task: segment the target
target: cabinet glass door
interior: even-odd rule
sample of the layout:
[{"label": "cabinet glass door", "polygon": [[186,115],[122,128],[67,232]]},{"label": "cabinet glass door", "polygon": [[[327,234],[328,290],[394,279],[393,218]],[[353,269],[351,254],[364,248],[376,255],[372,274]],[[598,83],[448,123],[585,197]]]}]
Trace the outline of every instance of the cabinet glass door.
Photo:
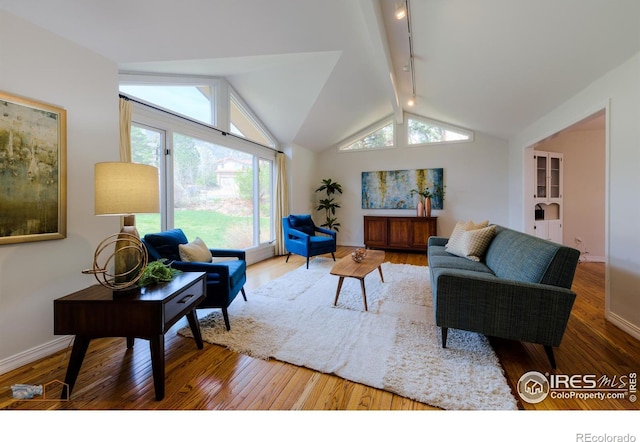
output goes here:
[{"label": "cabinet glass door", "polygon": [[550,194],[550,198],[560,198],[560,158],[556,157],[549,157],[550,169],[550,186],[549,190]]},{"label": "cabinet glass door", "polygon": [[547,198],[547,156],[536,156],[535,167],[536,178],[535,197],[538,198]]}]

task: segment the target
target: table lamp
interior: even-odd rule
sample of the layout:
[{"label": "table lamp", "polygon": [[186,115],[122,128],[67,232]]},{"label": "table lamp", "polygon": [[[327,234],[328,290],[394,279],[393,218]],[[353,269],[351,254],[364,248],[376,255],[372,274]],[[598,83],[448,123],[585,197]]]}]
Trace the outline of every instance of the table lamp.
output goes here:
[{"label": "table lamp", "polygon": [[115,215],[124,217],[122,228],[115,242],[115,251],[113,255],[114,277],[114,288],[127,288],[132,280],[139,278],[139,272],[135,270],[141,266],[140,253],[144,254],[144,263],[146,263],[146,249],[141,245],[139,234],[135,226],[135,213],[159,213],[159,177],[157,168],[143,164],[123,162],[104,162],[95,164],[95,215]]}]

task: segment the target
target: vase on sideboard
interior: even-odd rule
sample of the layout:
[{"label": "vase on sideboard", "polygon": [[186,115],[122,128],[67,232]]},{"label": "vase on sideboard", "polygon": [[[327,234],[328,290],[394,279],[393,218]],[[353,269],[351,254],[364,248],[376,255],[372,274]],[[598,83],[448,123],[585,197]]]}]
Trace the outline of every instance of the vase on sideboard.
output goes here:
[{"label": "vase on sideboard", "polygon": [[424,217],[425,215],[425,206],[423,202],[421,201],[419,201],[417,205],[417,216],[420,217]]},{"label": "vase on sideboard", "polygon": [[424,216],[429,217],[431,217],[431,198],[426,198],[425,201],[424,208],[425,212]]}]

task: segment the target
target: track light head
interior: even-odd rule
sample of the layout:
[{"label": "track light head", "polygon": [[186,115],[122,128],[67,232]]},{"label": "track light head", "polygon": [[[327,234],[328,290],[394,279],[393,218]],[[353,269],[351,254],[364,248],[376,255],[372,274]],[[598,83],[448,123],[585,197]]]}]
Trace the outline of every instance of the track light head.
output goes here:
[{"label": "track light head", "polygon": [[396,8],[395,15],[396,19],[400,20],[406,17],[407,11],[403,0],[399,2],[396,2]]}]

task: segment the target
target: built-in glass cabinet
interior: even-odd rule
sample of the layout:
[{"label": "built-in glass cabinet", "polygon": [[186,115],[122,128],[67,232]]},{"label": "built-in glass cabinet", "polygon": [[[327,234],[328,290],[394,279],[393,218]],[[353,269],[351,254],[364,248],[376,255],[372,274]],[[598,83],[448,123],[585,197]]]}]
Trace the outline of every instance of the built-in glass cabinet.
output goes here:
[{"label": "built-in glass cabinet", "polygon": [[534,151],[534,165],[535,169],[534,174],[534,202],[535,220],[534,227],[536,236],[556,242],[562,243],[562,211],[563,207],[562,198],[563,170],[563,154],[552,152]]}]

